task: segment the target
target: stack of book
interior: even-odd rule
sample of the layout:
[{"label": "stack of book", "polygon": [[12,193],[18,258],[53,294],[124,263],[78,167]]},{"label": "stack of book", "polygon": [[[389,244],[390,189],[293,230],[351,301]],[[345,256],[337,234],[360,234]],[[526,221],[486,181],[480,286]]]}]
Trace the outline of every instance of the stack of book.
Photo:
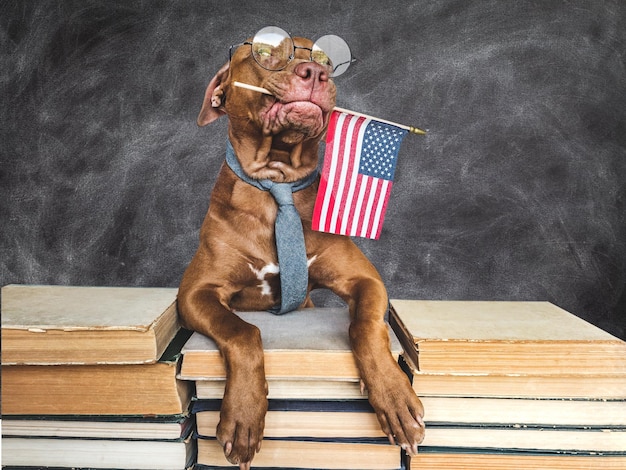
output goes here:
[{"label": "stack of book", "polygon": [[425,405],[426,436],[419,453],[407,463],[410,469],[545,469],[575,469],[626,468],[626,343],[560,308],[547,302],[488,302],[391,300],[390,323],[404,349],[404,358],[413,375],[413,387]]},{"label": "stack of book", "polygon": [[[269,410],[266,416],[263,443],[252,464],[256,468],[393,470],[402,468],[401,449],[390,444],[381,430],[375,414],[361,390],[358,371],[350,348],[348,336],[349,318],[348,310],[343,308],[313,308],[278,316],[265,312],[238,312],[244,320],[259,327],[262,336],[265,356],[265,370],[269,388]],[[213,341],[195,332],[181,351],[183,356],[179,378],[195,381],[197,398],[192,407],[197,423],[198,465],[211,468],[229,467],[222,448],[215,438],[220,406],[224,391],[226,373],[222,357]],[[401,347],[394,337],[391,350],[399,357]]]},{"label": "stack of book", "polygon": [[191,385],[176,378],[180,349],[190,334],[179,327],[176,308],[176,289],[7,285],[1,291],[2,336],[2,467],[115,468],[122,469],[182,470],[192,465],[195,454],[191,434],[193,427],[189,406],[193,392]]}]

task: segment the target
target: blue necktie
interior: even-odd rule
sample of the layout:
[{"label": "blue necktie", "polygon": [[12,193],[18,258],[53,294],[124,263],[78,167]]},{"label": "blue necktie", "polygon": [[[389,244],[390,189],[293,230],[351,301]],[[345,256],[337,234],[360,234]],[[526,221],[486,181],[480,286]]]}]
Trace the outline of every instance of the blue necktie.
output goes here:
[{"label": "blue necktie", "polygon": [[304,179],[291,183],[276,183],[268,179],[262,180],[255,180],[245,174],[230,142],[227,141],[226,163],[240,179],[264,191],[269,191],[279,205],[275,225],[275,233],[281,288],[281,305],[269,311],[273,313],[281,314],[295,310],[303,303],[306,297],[308,284],[308,266],[301,219],[299,214],[294,205],[292,193],[307,187],[317,178],[319,172],[315,171]]}]

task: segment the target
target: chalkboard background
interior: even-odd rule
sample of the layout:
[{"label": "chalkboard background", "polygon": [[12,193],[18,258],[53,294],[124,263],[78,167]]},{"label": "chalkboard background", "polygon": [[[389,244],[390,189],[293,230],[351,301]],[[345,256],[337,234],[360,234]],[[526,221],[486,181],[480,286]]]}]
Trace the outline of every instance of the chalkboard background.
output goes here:
[{"label": "chalkboard background", "polygon": [[[46,283],[83,285],[176,286],[195,249],[210,192],[225,151],[226,120],[198,129],[195,121],[207,82],[227,58],[228,48],[268,25],[278,25],[297,35],[315,38],[332,32],[346,38],[359,62],[337,80],[340,106],[429,130],[427,137],[405,137],[384,229],[380,241],[356,240],[379,269],[393,298],[550,301],[621,337],[626,337],[626,3],[621,1],[492,1],[478,0],[289,2],[285,1],[43,1],[2,1],[0,8],[2,110],[0,114],[0,283]],[[335,305],[335,297],[322,294],[317,301]]]}]

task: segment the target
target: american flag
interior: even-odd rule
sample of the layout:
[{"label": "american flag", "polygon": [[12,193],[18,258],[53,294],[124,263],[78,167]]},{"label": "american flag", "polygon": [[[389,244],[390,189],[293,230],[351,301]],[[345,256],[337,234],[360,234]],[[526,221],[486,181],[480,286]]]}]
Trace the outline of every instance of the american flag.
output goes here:
[{"label": "american flag", "polygon": [[328,128],[324,161],[319,188],[314,209],[312,225],[314,230],[344,235],[378,239],[380,235],[394,176],[397,158],[401,143],[407,131],[398,127],[379,122],[369,118],[333,111]]}]

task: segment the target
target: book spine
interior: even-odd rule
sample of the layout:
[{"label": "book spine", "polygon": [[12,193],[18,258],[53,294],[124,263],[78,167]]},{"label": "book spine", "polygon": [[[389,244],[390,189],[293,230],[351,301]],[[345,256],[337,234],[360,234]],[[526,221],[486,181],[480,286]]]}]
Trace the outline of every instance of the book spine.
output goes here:
[{"label": "book spine", "polygon": [[406,360],[414,370],[419,371],[419,353],[418,349],[406,327],[401,320],[392,304],[390,307],[389,322],[391,328],[398,339],[403,349],[403,356],[405,356]]}]

